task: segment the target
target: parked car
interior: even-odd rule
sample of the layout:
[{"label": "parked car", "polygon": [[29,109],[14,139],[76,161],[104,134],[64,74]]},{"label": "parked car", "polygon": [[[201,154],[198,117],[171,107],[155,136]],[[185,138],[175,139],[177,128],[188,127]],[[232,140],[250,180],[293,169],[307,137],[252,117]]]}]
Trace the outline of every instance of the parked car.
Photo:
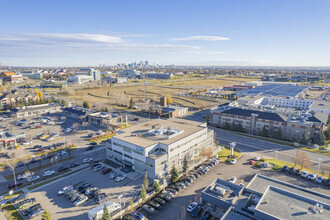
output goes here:
[{"label": "parked car", "polygon": [[284,165],[280,170],[280,171],[285,172],[287,172],[289,168],[287,165]]},{"label": "parked car", "polygon": [[200,219],[201,220],[207,220],[210,216],[210,212],[206,211]]},{"label": "parked car", "polygon": [[22,193],[24,194],[21,194],[15,197],[10,201],[13,203],[15,203],[24,199],[27,199],[28,195],[27,193]]},{"label": "parked car", "polygon": [[32,176],[27,179],[28,182],[30,182],[40,179],[40,176],[36,175],[37,176]]},{"label": "parked car", "polygon": [[94,147],[96,146],[90,146],[86,148],[86,151],[90,151],[96,148]]},{"label": "parked car", "polygon": [[330,186],[330,178],[324,181],[324,185],[329,186]]},{"label": "parked car", "polygon": [[58,195],[62,195],[71,190],[73,190],[73,187],[74,186],[71,185],[63,187],[63,189],[58,191]]},{"label": "parked car", "polygon": [[155,209],[149,205],[145,204],[142,206],[142,209],[150,213],[154,213],[155,211]]},{"label": "parked car", "polygon": [[165,191],[168,191],[174,194],[175,196],[178,192],[178,191],[172,188],[168,187],[164,188],[167,190]]},{"label": "parked car", "polygon": [[85,158],[84,160],[83,158],[83,163],[88,163],[93,161],[93,159],[91,158]]},{"label": "parked car", "polygon": [[299,175],[300,176],[302,172],[301,169],[297,169],[295,172],[295,175]]},{"label": "parked car", "polygon": [[10,189],[15,188],[17,185],[17,187],[23,185],[23,183],[21,182],[17,182],[15,186],[15,183],[8,184],[7,188]]},{"label": "parked car", "polygon": [[94,167],[93,170],[95,172],[96,172],[104,168],[104,165],[98,165]]},{"label": "parked car", "polygon": [[301,175],[301,177],[306,178],[308,177],[308,171],[303,171]]},{"label": "parked car", "polygon": [[81,164],[79,162],[75,162],[71,164],[70,167],[71,168],[79,166]]},{"label": "parked car", "polygon": [[109,178],[112,179],[116,178],[119,174],[115,172],[112,172],[109,174]]},{"label": "parked car", "polygon": [[157,197],[156,198],[155,196],[154,201],[162,205],[163,205],[167,202],[161,198]]},{"label": "parked car", "polygon": [[41,206],[39,202],[38,204],[36,204],[30,207],[23,212],[23,215],[27,216],[28,215],[33,212],[41,208]]},{"label": "parked car", "polygon": [[290,167],[287,172],[290,174],[293,174],[295,172],[295,168],[294,167]]},{"label": "parked car", "polygon": [[92,142],[89,144],[93,146],[97,145],[97,142]]},{"label": "parked car", "polygon": [[317,178],[317,175],[313,173],[312,173],[308,175],[307,179],[313,181]]},{"label": "parked car", "polygon": [[74,206],[79,206],[86,202],[88,199],[88,197],[86,196],[82,196],[84,197],[80,197],[79,199],[74,202]]},{"label": "parked car", "polygon": [[25,163],[23,162],[19,162],[17,163],[15,168],[17,168],[25,166]]},{"label": "parked car", "polygon": [[150,202],[149,200],[147,204],[154,208],[155,209],[160,209],[161,207],[161,205],[160,204],[156,202],[151,200]]},{"label": "parked car", "polygon": [[55,175],[55,171],[51,170],[53,171],[45,171],[43,174],[44,177],[53,175],[54,173]]},{"label": "parked car", "polygon": [[108,196],[104,193],[101,193],[97,195],[96,194],[95,199],[98,204],[102,203],[102,201],[104,201],[107,197]]},{"label": "parked car", "polygon": [[102,174],[104,175],[112,171],[112,169],[110,168],[106,168],[102,170]]},{"label": "parked car", "polygon": [[325,178],[323,176],[319,176],[315,181],[315,183],[317,183],[321,184],[324,180]]},{"label": "parked car", "polygon": [[168,201],[172,198],[170,196],[162,193],[158,195],[160,198],[166,201]]},{"label": "parked car", "polygon": [[269,162],[265,161],[267,162],[265,162],[261,165],[266,168],[268,168],[270,166]]},{"label": "parked car", "polygon": [[199,205],[195,202],[193,202],[187,207],[187,211],[191,213],[191,212],[195,210],[195,208]]},{"label": "parked car", "polygon": [[85,190],[92,185],[89,183],[86,183],[82,184],[82,185],[78,187],[78,191],[82,193],[85,193]]},{"label": "parked car", "polygon": [[33,204],[36,200],[33,198],[29,199],[24,200],[17,205],[18,208],[21,209],[22,209],[27,206]]},{"label": "parked car", "polygon": [[191,212],[191,216],[193,217],[197,217],[202,211],[202,207],[199,205],[193,210],[195,211]]},{"label": "parked car", "polygon": [[134,220],[145,220],[146,218],[142,213],[138,212],[134,211],[136,212],[132,212],[131,215],[132,216],[134,217]]},{"label": "parked car", "polygon": [[262,160],[261,159],[261,157],[257,156],[256,156],[252,159],[256,161]]},{"label": "parked car", "polygon": [[60,168],[59,167],[57,171],[59,172],[62,172],[68,170],[70,168],[66,167],[61,167]]},{"label": "parked car", "polygon": [[17,180],[27,179],[28,178],[32,176],[32,174],[30,173],[25,173],[21,175],[19,175],[17,176]]},{"label": "parked car", "polygon": [[235,183],[237,179],[235,176],[232,176],[228,181],[232,183]]},{"label": "parked car", "polygon": [[119,182],[125,179],[126,177],[127,176],[123,174],[119,174],[121,175],[117,176],[115,180],[118,182]]},{"label": "parked car", "polygon": [[31,219],[37,216],[42,214],[42,213],[46,211],[43,209],[38,209],[30,213],[27,217],[29,219]]},{"label": "parked car", "polygon": [[234,159],[230,161],[230,164],[236,164],[237,161],[238,160]]},{"label": "parked car", "polygon": [[250,160],[249,163],[251,165],[255,164],[256,161],[254,160]]}]

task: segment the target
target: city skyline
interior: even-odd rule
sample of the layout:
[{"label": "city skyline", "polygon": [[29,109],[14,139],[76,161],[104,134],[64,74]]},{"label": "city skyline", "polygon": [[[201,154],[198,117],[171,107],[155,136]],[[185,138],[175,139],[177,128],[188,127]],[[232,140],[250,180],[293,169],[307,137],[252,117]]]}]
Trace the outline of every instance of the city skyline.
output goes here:
[{"label": "city skyline", "polygon": [[[204,2],[194,1],[172,1],[162,2],[144,1],[140,2],[128,1],[123,2],[109,1],[100,1],[92,4],[88,1],[60,1],[52,2],[34,1],[5,1],[0,2],[3,16],[1,23],[0,40],[0,62],[4,65],[25,66],[96,66],[100,64],[113,65],[120,63],[130,63],[141,60],[149,60],[151,64],[156,63],[162,65],[225,66],[330,66],[328,52],[330,48],[330,27],[329,2],[325,1],[211,1]],[[11,12],[14,7],[15,17]]]}]

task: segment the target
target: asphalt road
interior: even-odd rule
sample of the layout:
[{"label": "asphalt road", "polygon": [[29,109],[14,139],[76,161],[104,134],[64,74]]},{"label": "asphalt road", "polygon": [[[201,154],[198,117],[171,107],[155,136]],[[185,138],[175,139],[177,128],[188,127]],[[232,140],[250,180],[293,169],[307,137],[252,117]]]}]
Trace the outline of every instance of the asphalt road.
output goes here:
[{"label": "asphalt road", "polygon": [[[275,151],[278,151],[278,159],[288,162],[293,163],[292,157],[296,155],[297,149],[287,146],[256,139],[236,134],[221,129],[213,128],[215,132],[215,138],[220,144],[227,145],[232,142],[236,142],[237,143],[236,147],[242,152],[255,152],[255,154],[261,156],[265,156],[273,158],[276,158],[276,154]],[[321,166],[320,170],[326,167],[330,167],[330,157],[326,155],[312,152],[308,151],[305,151],[312,162],[312,168],[316,170],[318,169],[318,165],[319,157],[321,160]]]}]

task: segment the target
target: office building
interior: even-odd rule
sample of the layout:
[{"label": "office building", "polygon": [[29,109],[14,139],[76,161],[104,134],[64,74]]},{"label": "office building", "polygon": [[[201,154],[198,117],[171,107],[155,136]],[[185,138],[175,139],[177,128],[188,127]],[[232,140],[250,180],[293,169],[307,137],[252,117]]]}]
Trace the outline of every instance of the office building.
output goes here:
[{"label": "office building", "polygon": [[182,163],[185,156],[191,161],[198,156],[201,150],[213,146],[213,131],[209,131],[205,123],[175,118],[166,120],[158,119],[124,129],[119,131],[117,135],[112,137],[110,143],[106,143],[107,155],[109,159],[123,163],[131,167],[135,172],[145,173],[147,170],[149,178],[157,178],[169,173],[171,166],[182,167]]},{"label": "office building", "polygon": [[91,69],[81,69],[76,71],[75,72],[75,76],[90,76],[92,77],[92,81],[96,81],[101,80],[101,74],[99,70]]},{"label": "office building", "polygon": [[43,76],[43,72],[41,71],[19,71],[18,73],[29,78],[30,79],[42,79]]},{"label": "office building", "polygon": [[173,78],[173,74],[171,73],[160,73],[153,72],[149,73],[143,73],[141,76],[141,78],[156,79],[171,79]]},{"label": "office building", "polygon": [[68,82],[71,83],[79,84],[83,84],[87,82],[93,82],[94,80],[93,76],[87,75],[78,75],[76,76],[72,76],[68,77]]},{"label": "office building", "polygon": [[140,78],[140,73],[141,75],[140,71],[132,70],[122,70],[120,71],[119,72],[119,77],[124,77],[129,79],[133,79]]}]

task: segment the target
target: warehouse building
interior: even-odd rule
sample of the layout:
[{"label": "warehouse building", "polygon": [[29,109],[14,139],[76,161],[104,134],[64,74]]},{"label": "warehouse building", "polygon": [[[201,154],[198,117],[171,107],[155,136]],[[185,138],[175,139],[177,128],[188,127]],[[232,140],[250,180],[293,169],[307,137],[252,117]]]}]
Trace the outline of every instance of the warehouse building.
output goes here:
[{"label": "warehouse building", "polygon": [[16,118],[35,117],[45,114],[50,113],[56,113],[61,111],[61,106],[57,104],[53,103],[49,104],[44,104],[31,106],[27,106],[13,109],[9,110],[11,111],[11,117]]},{"label": "warehouse building", "polygon": [[193,121],[175,118],[166,120],[158,119],[124,129],[119,131],[118,135],[111,137],[111,143],[106,142],[107,152],[107,158],[120,162],[129,166],[136,172],[144,173],[147,171],[150,178],[156,178],[168,174],[173,165],[177,167],[181,167],[184,157],[187,156],[188,160],[193,160],[200,152],[203,149],[213,146],[213,131],[209,131],[207,128],[206,123],[202,123]]}]

